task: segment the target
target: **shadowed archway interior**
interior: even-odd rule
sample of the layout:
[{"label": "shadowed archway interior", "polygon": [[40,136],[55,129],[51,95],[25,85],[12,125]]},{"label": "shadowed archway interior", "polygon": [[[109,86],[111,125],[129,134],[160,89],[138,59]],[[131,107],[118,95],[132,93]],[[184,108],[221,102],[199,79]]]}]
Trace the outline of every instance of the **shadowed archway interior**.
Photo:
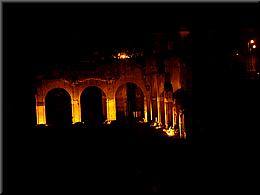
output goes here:
[{"label": "shadowed archway interior", "polygon": [[106,119],[106,96],[103,91],[100,88],[93,86],[89,87],[87,87],[82,93],[80,98],[81,108],[81,120],[90,126],[98,126],[102,124]]},{"label": "shadowed archway interior", "polygon": [[144,118],[144,96],[142,90],[136,84],[128,82],[127,84],[121,85],[118,89],[116,93],[116,108],[117,118],[118,120],[122,120],[128,118],[133,118],[140,119]]},{"label": "shadowed archway interior", "polygon": [[45,99],[46,105],[46,121],[48,125],[53,126],[65,126],[63,127],[70,126],[72,123],[72,117],[71,100],[70,96],[66,90],[60,88],[56,88],[48,92]]},{"label": "shadowed archway interior", "polygon": [[34,95],[32,95],[32,124],[34,127],[37,123],[36,114],[36,99]]}]

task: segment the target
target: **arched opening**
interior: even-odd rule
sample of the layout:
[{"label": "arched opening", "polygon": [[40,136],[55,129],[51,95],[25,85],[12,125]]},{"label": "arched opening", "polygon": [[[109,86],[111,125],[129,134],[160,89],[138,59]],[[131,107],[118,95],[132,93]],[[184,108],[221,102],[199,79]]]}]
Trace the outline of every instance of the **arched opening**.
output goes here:
[{"label": "arched opening", "polygon": [[34,95],[32,95],[32,126],[35,126],[37,121],[36,120],[36,99]]},{"label": "arched opening", "polygon": [[72,123],[72,117],[71,100],[70,96],[65,89],[57,88],[48,92],[45,99],[46,107],[45,106],[46,112],[46,121],[49,126],[60,127],[67,127],[71,125]]},{"label": "arched opening", "polygon": [[99,88],[94,86],[90,86],[92,87],[87,87],[82,93],[80,98],[81,108],[81,118],[83,122],[90,126],[99,126],[105,121],[107,117],[106,102],[106,96],[104,92]]},{"label": "arched opening", "polygon": [[136,84],[132,83],[126,83],[118,88],[116,94],[116,107],[117,119],[120,120],[135,118],[135,119],[140,120],[144,118],[144,95],[141,89]]}]

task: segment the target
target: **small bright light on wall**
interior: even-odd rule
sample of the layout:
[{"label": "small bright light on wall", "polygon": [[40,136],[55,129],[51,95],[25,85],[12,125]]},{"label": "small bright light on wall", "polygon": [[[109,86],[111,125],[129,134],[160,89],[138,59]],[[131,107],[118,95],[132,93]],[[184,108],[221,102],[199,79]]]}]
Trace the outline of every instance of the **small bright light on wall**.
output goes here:
[{"label": "small bright light on wall", "polygon": [[114,58],[121,59],[127,59],[131,57],[125,53],[118,53],[116,57],[115,55]]},{"label": "small bright light on wall", "polygon": [[239,51],[236,49],[232,51],[232,55],[235,56],[239,56]]},{"label": "small bright light on wall", "polygon": [[115,48],[112,54],[112,57],[115,59],[125,60],[130,58],[133,59],[137,57],[140,57],[144,55],[144,52],[142,48],[117,48],[116,50]]},{"label": "small bright light on wall", "polygon": [[256,47],[256,45],[253,45],[254,50]]},{"label": "small bright light on wall", "polygon": [[250,40],[250,43],[253,44],[254,42],[254,40]]}]

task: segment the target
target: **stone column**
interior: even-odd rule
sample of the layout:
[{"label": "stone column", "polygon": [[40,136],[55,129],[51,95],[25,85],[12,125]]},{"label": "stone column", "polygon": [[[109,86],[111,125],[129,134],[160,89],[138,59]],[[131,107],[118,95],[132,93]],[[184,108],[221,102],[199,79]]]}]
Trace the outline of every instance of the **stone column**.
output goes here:
[{"label": "stone column", "polygon": [[147,100],[145,96],[144,99],[144,119],[146,123],[148,120],[148,113],[147,104]]},{"label": "stone column", "polygon": [[77,87],[77,85],[74,85],[72,89],[71,99],[72,111],[72,123],[75,124],[77,122],[81,122],[81,115],[80,98],[79,91]]},{"label": "stone column", "polygon": [[161,97],[157,96],[157,107],[158,113],[157,111],[158,117],[158,123],[161,123],[161,115],[160,102],[160,98]]},{"label": "stone column", "polygon": [[164,113],[165,119],[165,125],[167,129],[168,127],[168,102],[166,98],[164,98],[164,111],[165,115]]},{"label": "stone column", "polygon": [[72,105],[72,120],[73,124],[77,122],[81,122],[81,114],[80,101],[78,97],[77,99],[73,99],[71,103]]},{"label": "stone column", "polygon": [[150,96],[149,100],[150,108],[150,116],[152,122],[153,120],[153,113],[152,100]]},{"label": "stone column", "polygon": [[176,120],[175,113],[175,105],[173,105],[172,110],[172,118],[173,116],[172,121],[172,123],[173,129],[176,124],[176,122],[175,118]]},{"label": "stone column", "polygon": [[159,84],[161,80],[159,76],[157,74],[156,79],[156,94],[157,98],[156,96],[157,102],[157,112],[158,110],[157,114],[158,118],[158,123],[160,124],[162,123],[161,106],[161,100],[163,103],[163,99],[161,99],[160,94],[160,84]]},{"label": "stone column", "polygon": [[184,112],[182,111],[181,117],[182,125],[181,123],[182,128],[183,138],[186,139],[186,132],[185,127],[184,116]]},{"label": "stone column", "polygon": [[40,124],[46,124],[46,120],[45,105],[44,97],[38,96],[36,96],[36,112],[37,122],[38,126]]},{"label": "stone column", "polygon": [[152,97],[151,99],[152,109],[152,113],[153,111],[152,116],[153,117],[152,120],[154,119],[154,121],[158,122],[158,115],[157,111],[158,113],[157,104],[157,98],[156,97]]},{"label": "stone column", "polygon": [[107,99],[107,120],[110,121],[116,120],[116,102],[114,97],[113,99],[107,98]]},{"label": "stone column", "polygon": [[179,120],[179,126],[180,138],[182,138],[182,129],[183,131],[182,126],[182,114],[180,110],[178,118]]}]

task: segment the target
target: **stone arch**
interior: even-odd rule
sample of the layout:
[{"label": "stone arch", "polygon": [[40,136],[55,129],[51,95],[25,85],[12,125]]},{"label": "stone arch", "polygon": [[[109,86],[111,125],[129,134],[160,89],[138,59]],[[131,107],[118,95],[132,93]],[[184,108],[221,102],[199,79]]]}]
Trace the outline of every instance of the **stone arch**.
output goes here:
[{"label": "stone arch", "polygon": [[141,119],[145,117],[145,97],[143,90],[135,83],[131,82],[126,82],[118,87],[115,94],[116,106],[117,119],[131,118],[133,117],[136,118]]},{"label": "stone arch", "polygon": [[80,98],[83,91],[88,87],[97,87],[103,91],[107,98],[109,94],[109,92],[106,82],[102,80],[94,79],[86,79],[86,80],[80,83],[77,88],[78,90],[79,98]]},{"label": "stone arch", "polygon": [[69,95],[72,101],[73,100],[75,95],[74,93],[75,91],[73,85],[68,81],[64,79],[53,79],[51,80],[42,80],[38,85],[36,91],[36,108],[37,124],[46,124],[46,117],[45,102],[45,98],[48,93],[52,90],[57,88],[61,88],[65,90]]},{"label": "stone arch", "polygon": [[72,123],[72,112],[71,97],[70,95],[65,89],[61,88],[53,88],[46,94],[45,99],[46,121],[48,123],[46,124],[57,127],[63,126],[62,127],[70,126]]},{"label": "stone arch", "polygon": [[77,97],[79,101],[80,99],[80,97],[84,89],[88,87],[93,86],[100,88],[104,93],[107,98],[106,101],[107,116],[107,120],[111,121],[112,120],[116,120],[116,115],[115,100],[113,94],[114,86],[113,82],[111,82],[107,80],[95,78],[87,78],[87,79],[79,81],[79,82],[76,87],[78,93]]},{"label": "stone arch", "polygon": [[42,85],[39,90],[43,91],[42,92],[43,99],[44,98],[45,98],[49,91],[50,91],[57,88],[61,88],[65,90],[70,96],[72,99],[73,97],[73,88],[70,82],[66,81],[67,80],[58,79],[56,80],[44,80],[43,84]]},{"label": "stone arch", "polygon": [[141,82],[137,80],[129,79],[122,79],[124,80],[119,80],[119,81],[115,83],[114,88],[113,96],[115,97],[117,91],[119,87],[127,83],[133,83],[137,85],[142,91],[144,95],[145,98],[147,98],[148,94],[145,86],[144,83]]},{"label": "stone arch", "polygon": [[133,83],[137,85],[137,87],[139,87],[143,93],[144,97],[144,115],[145,121],[148,121],[148,109],[149,109],[147,105],[149,104],[150,95],[149,92],[150,92],[149,89],[146,89],[145,83],[143,79],[140,74],[140,73],[136,72],[136,76],[132,75],[127,75],[122,77],[118,80],[115,83],[113,89],[113,95],[114,99],[116,97],[116,93],[118,89],[121,85],[123,85],[127,83]]},{"label": "stone arch", "polygon": [[107,107],[106,103],[107,99],[106,95],[103,90],[99,87],[94,85],[89,85],[82,90],[80,94],[80,98],[81,116],[81,120],[85,122],[89,123],[89,125],[101,125],[107,118]]}]

